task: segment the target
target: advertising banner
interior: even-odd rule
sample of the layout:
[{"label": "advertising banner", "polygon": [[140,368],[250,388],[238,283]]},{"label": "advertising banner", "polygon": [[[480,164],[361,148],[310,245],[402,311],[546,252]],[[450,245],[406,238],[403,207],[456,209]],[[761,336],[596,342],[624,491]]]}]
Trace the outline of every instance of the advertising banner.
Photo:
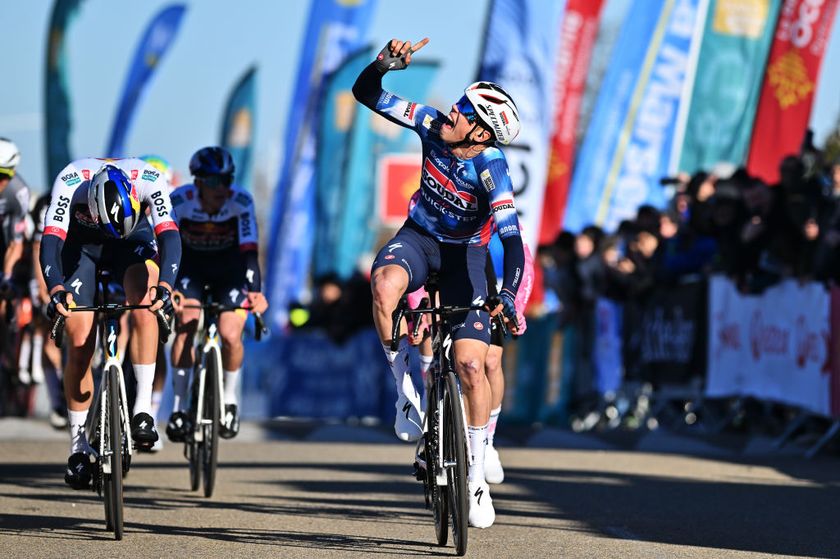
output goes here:
[{"label": "advertising banner", "polygon": [[731,281],[721,276],[710,279],[709,303],[707,396],[715,397],[748,396],[801,407],[817,414],[831,415],[830,325],[831,300],[825,288],[816,282],[802,285],[793,280],[785,281],[756,296],[746,296],[739,293]]},{"label": "advertising banner", "polygon": [[246,71],[233,88],[226,104],[221,132],[220,145],[227,149],[232,155],[235,166],[235,178],[236,184],[246,190],[250,190],[251,156],[255,133],[255,107],[256,67],[251,67]]},{"label": "advertising banner", "polygon": [[839,0],[787,0],[781,10],[762,86],[747,164],[749,173],[771,184],[779,181],[779,164],[785,156],[798,154],[808,125],[824,52],[829,39]]}]

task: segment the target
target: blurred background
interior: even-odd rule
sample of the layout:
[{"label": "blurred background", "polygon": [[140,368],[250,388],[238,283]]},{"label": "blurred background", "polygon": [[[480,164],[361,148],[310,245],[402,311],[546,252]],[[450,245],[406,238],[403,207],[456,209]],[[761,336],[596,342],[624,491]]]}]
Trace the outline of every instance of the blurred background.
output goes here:
[{"label": "blurred background", "polygon": [[392,420],[394,392],[371,325],[368,277],[372,255],[400,224],[421,176],[418,139],[360,107],[349,91],[357,75],[389,39],[430,40],[407,71],[387,75],[383,87],[408,98],[446,110],[475,79],[500,82],[518,102],[524,132],[506,149],[525,238],[536,258],[535,286],[528,309],[529,330],[505,351],[508,419],[523,424],[552,423],[581,430],[640,429],[660,426],[715,431],[745,425],[783,435],[793,426],[824,434],[840,411],[840,374],[834,357],[840,224],[840,26],[835,24],[838,0],[428,0],[420,6],[378,0],[136,2],[89,0],[38,0],[8,4],[8,85],[0,93],[0,135],[13,139],[23,152],[19,172],[37,195],[49,190],[58,170],[75,157],[155,154],[168,160],[183,184],[190,155],[204,145],[223,144],[236,155],[238,183],[255,194],[272,331],[270,344],[248,345],[244,390],[252,417],[291,416]]}]

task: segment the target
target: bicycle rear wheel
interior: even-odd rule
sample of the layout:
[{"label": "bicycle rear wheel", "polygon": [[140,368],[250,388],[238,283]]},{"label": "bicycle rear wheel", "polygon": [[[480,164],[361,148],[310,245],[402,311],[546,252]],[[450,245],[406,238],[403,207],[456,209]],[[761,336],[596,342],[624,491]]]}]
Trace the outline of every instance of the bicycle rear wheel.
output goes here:
[{"label": "bicycle rear wheel", "polygon": [[123,436],[120,407],[119,372],[115,366],[111,366],[108,371],[107,384],[107,402],[108,408],[106,412],[108,441],[105,446],[111,453],[111,472],[104,475],[106,519],[110,518],[111,527],[117,540],[121,540],[123,535],[123,467],[122,463],[123,443]]},{"label": "bicycle rear wheel", "polygon": [[453,539],[457,555],[465,555],[468,541],[468,526],[469,502],[468,495],[466,442],[464,421],[457,381],[454,372],[450,370],[446,373],[444,392],[444,426],[443,433],[444,463],[453,465],[446,468],[449,512],[451,518]]},{"label": "bicycle rear wheel", "polygon": [[204,496],[210,498],[213,494],[218,458],[219,434],[220,425],[219,373],[218,367],[220,360],[217,349],[211,349],[206,361],[204,406],[203,415],[205,423],[204,425],[203,462]]}]

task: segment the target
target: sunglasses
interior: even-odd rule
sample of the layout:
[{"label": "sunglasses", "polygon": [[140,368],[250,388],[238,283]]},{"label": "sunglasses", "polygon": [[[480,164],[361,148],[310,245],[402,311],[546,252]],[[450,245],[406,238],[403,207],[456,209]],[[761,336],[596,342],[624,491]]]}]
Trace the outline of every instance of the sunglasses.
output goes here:
[{"label": "sunglasses", "polygon": [[228,179],[224,177],[216,175],[209,175],[195,178],[196,183],[213,189],[223,187],[227,187],[229,183]]},{"label": "sunglasses", "polygon": [[459,113],[463,115],[469,123],[473,123],[477,120],[477,115],[476,111],[474,107],[465,94],[457,101],[455,105]]}]

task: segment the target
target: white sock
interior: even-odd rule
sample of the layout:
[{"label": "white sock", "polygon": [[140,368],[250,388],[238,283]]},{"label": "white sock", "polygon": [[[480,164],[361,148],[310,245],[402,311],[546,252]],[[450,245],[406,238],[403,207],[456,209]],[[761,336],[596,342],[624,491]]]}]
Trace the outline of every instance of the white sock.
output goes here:
[{"label": "white sock", "polygon": [[494,438],[496,430],[498,419],[501,412],[501,404],[500,406],[492,410],[491,409],[489,422],[487,428],[487,446],[494,446]]},{"label": "white sock", "polygon": [[471,462],[469,466],[468,479],[472,482],[483,482],[485,478],[484,475],[484,459],[487,442],[487,425],[479,427],[468,426],[469,449],[471,454]]},{"label": "white sock", "polygon": [[163,392],[159,390],[153,390],[151,397],[151,415],[157,422],[157,418],[161,403],[162,402]]},{"label": "white sock", "polygon": [[241,368],[231,371],[224,371],[224,399],[226,405],[233,404],[238,404],[237,395],[238,380],[240,376]]},{"label": "white sock", "polygon": [[88,415],[88,410],[83,410],[79,411],[73,410],[68,410],[68,421],[70,429],[71,440],[70,449],[71,454],[79,452],[87,452],[89,447],[84,430],[84,426]]},{"label": "white sock", "polygon": [[420,354],[421,376],[424,382],[425,387],[428,371],[430,366],[434,358],[433,355],[427,355]]},{"label": "white sock", "polygon": [[391,351],[390,346],[382,344],[395,381],[398,397],[404,394],[418,396],[412,382],[409,371],[409,344],[407,338],[401,338],[397,351]]},{"label": "white sock", "polygon": [[136,397],[133,412],[133,417],[140,413],[146,413],[152,416],[152,392],[156,366],[155,362],[148,364],[134,364],[133,368],[136,379]]},{"label": "white sock", "polygon": [[21,339],[19,356],[18,367],[21,371],[30,371],[29,363],[32,352],[32,344],[29,336],[26,336]]},{"label": "white sock", "polygon": [[173,392],[173,412],[181,411],[185,411],[186,396],[189,386],[189,369],[175,368],[173,370],[172,382]]},{"label": "white sock", "polygon": [[42,334],[37,333],[33,335],[32,342],[32,351],[33,355],[32,364],[32,370],[33,378],[40,379],[45,378],[42,360],[43,358],[43,348],[44,338]]}]

